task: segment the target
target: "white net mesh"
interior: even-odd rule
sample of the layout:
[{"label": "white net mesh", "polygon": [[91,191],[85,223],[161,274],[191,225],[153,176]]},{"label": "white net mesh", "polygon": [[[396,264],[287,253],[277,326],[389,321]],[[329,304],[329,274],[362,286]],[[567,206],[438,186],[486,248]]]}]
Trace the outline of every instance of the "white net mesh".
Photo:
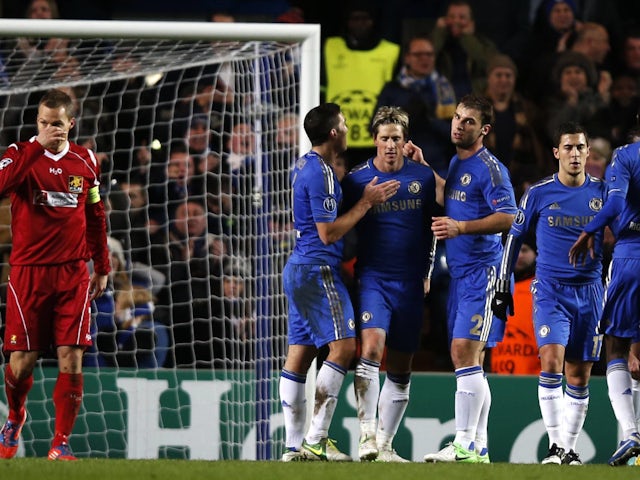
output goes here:
[{"label": "white net mesh", "polygon": [[[301,42],[109,38],[105,37],[62,39],[42,36],[1,38],[0,113],[2,151],[11,142],[34,136],[37,102],[46,89],[63,88],[77,100],[77,121],[71,139],[95,150],[102,162],[102,193],[109,206],[109,236],[114,269],[109,291],[96,305],[95,348],[85,354],[85,402],[70,444],[78,456],[99,456],[217,458],[267,458],[281,455],[282,433],[277,416],[277,376],[286,352],[286,304],[278,275],[292,245],[288,197],[288,171],[299,150],[300,78]],[[54,380],[46,367],[55,365],[52,355],[45,356],[29,399],[30,421],[23,431],[25,455],[40,454],[48,448],[53,410],[48,400]],[[11,250],[5,239],[4,252]]]}]

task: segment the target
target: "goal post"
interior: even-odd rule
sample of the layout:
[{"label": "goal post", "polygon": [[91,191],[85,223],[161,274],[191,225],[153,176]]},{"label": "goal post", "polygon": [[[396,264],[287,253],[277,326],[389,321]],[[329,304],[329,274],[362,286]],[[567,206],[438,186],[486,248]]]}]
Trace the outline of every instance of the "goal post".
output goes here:
[{"label": "goal post", "polygon": [[[36,134],[36,101],[48,88],[66,88],[77,104],[78,121],[71,138],[94,149],[102,165],[101,191],[108,206],[111,259],[121,266],[110,280],[109,297],[94,307],[96,349],[86,353],[84,405],[71,438],[71,447],[78,456],[145,458],[268,459],[281,456],[284,436],[278,398],[278,374],[286,353],[286,305],[279,274],[294,242],[291,229],[288,171],[295,158],[310,147],[302,126],[303,115],[320,101],[320,26],[294,24],[0,19],[0,149]],[[27,401],[31,418],[23,432],[20,454],[43,456],[53,426],[50,392],[55,376],[55,362],[45,356],[38,366],[35,385]]]}]

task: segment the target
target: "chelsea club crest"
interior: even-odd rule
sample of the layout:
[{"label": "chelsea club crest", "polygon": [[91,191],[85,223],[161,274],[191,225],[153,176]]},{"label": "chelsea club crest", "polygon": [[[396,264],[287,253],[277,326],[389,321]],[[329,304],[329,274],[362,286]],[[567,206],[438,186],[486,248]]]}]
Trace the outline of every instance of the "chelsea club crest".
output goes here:
[{"label": "chelsea club crest", "polygon": [[417,181],[413,181],[409,183],[408,187],[408,191],[412,194],[416,195],[420,193],[422,189],[422,185]]}]

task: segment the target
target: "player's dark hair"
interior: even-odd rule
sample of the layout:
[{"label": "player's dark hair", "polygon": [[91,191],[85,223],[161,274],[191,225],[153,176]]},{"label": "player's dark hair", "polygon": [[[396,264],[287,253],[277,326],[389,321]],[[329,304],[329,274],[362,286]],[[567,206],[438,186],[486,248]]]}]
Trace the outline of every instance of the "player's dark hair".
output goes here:
[{"label": "player's dark hair", "polygon": [[340,106],[334,103],[325,103],[311,109],[306,115],[304,119],[304,129],[313,147],[314,146],[320,145],[328,140],[331,130],[338,127],[339,123]]},{"label": "player's dark hair", "polygon": [[584,134],[588,146],[589,144],[589,139],[588,134],[585,128],[577,122],[569,121],[570,122],[565,122],[559,125],[556,129],[553,136],[553,145],[558,148],[562,135]]},{"label": "player's dark hair", "polygon": [[466,108],[477,110],[480,114],[482,125],[488,124],[493,126],[494,118],[494,111],[493,106],[490,100],[484,96],[473,94],[469,94],[462,97],[459,104]]},{"label": "player's dark hair", "polygon": [[39,105],[43,105],[48,108],[55,109],[62,107],[64,107],[67,114],[68,118],[73,118],[75,115],[75,109],[73,100],[68,94],[61,90],[57,89],[53,89],[46,92],[40,100]]}]

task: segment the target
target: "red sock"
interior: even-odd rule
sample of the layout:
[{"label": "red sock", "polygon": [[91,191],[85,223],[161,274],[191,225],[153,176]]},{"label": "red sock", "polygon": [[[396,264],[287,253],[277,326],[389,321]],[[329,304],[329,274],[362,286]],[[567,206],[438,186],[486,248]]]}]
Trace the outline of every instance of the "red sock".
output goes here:
[{"label": "red sock", "polygon": [[83,377],[82,373],[74,374],[59,372],[53,394],[53,400],[55,408],[55,435],[51,446],[55,446],[68,442],[68,437],[71,433],[82,402],[83,386]]},{"label": "red sock", "polygon": [[7,364],[5,368],[5,388],[8,406],[9,407],[8,420],[17,423],[22,421],[24,413],[24,407],[28,393],[33,385],[33,374],[21,380],[17,380],[13,374],[9,364]]}]

